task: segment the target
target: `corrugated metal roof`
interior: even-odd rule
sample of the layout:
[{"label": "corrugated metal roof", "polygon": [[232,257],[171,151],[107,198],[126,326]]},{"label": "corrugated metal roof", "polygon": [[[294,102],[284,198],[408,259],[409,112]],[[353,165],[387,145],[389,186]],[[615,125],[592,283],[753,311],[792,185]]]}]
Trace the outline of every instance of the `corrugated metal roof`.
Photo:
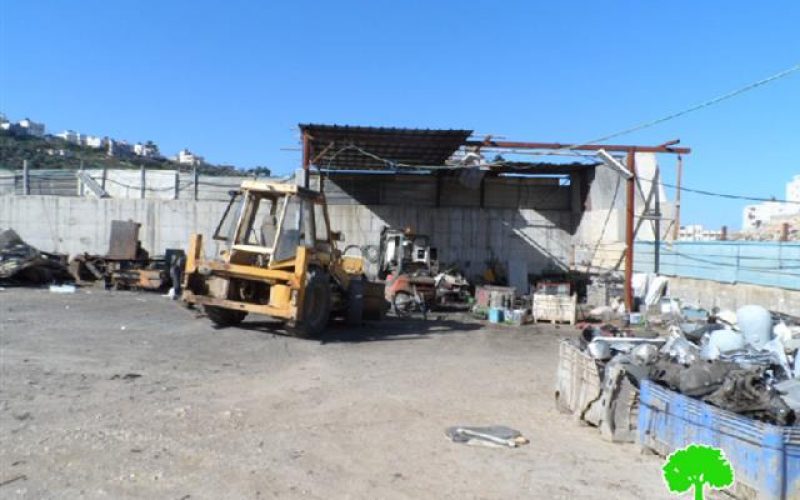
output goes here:
[{"label": "corrugated metal roof", "polygon": [[300,130],[309,135],[310,157],[314,165],[327,169],[390,169],[394,166],[440,166],[460,148],[472,134],[473,130],[393,128],[312,124],[299,124]]}]

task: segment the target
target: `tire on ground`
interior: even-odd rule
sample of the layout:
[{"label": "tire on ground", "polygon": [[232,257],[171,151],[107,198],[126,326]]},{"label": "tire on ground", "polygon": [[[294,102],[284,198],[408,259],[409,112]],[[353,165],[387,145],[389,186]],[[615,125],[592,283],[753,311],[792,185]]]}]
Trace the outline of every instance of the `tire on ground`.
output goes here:
[{"label": "tire on ground", "polygon": [[216,325],[220,327],[225,327],[238,325],[243,321],[247,314],[245,311],[239,311],[213,306],[203,306],[204,311],[210,320]]},{"label": "tire on ground", "polygon": [[311,268],[307,273],[302,310],[299,317],[289,329],[294,336],[307,338],[319,336],[323,332],[329,321],[331,309],[331,298],[330,281],[327,273],[317,268]]},{"label": "tire on ground", "polygon": [[398,290],[392,298],[392,303],[395,314],[399,317],[409,317],[416,306],[414,296],[406,290]]}]

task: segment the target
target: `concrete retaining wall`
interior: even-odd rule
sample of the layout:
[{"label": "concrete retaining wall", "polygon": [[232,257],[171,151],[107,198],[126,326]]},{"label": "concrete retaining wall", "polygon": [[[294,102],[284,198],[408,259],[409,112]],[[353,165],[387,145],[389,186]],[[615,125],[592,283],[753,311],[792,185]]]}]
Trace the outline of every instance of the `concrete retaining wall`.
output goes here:
[{"label": "concrete retaining wall", "polygon": [[85,252],[96,254],[107,254],[111,220],[132,220],[141,223],[140,237],[143,245],[153,255],[163,253],[166,248],[185,248],[191,233],[199,232],[209,236],[206,242],[206,252],[215,252],[215,246],[210,238],[227,203],[221,202],[196,202],[185,200],[144,200],[80,198],[32,195],[28,196],[0,196],[0,228],[11,228],[17,231],[24,240],[43,251],[67,253],[72,255]]},{"label": "concrete retaining wall", "polygon": [[761,305],[769,309],[787,314],[797,315],[800,310],[800,291],[746,284],[730,284],[713,281],[688,278],[669,277],[669,291],[671,296],[698,304],[706,308],[719,307],[723,309],[735,309],[744,305],[751,304]]}]

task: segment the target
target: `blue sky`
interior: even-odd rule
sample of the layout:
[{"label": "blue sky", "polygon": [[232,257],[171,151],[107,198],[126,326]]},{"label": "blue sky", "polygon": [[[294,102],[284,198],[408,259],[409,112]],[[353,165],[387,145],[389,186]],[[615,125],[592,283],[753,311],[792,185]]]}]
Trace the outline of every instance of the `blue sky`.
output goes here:
[{"label": "blue sky", "polygon": [[[153,139],[166,154],[187,146],[215,162],[244,166],[266,165],[281,174],[299,165],[299,152],[280,150],[297,146],[297,122],[456,128],[468,128],[517,140],[581,142],[684,108],[800,63],[800,2],[595,1],[591,2],[349,1],[220,2],[200,1],[52,1],[0,0],[0,109],[12,118],[28,117],[45,122],[52,133],[68,128],[136,141]],[[758,196],[783,196],[784,183],[800,170],[800,159],[791,151],[800,138],[800,72],[708,109],[614,140],[621,143],[658,144],[677,137],[695,150],[685,161],[684,184],[690,187]],[[743,203],[689,194],[684,195],[684,222],[739,228]],[[674,179],[674,158],[663,159],[665,180]]]}]

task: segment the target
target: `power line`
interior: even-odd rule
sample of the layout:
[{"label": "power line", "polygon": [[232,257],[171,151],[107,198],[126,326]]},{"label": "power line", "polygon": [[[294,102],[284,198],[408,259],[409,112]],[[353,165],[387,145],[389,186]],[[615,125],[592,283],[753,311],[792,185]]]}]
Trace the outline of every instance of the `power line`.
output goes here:
[{"label": "power line", "polygon": [[571,149],[587,145],[603,142],[624,135],[648,128],[710,106],[785,77],[797,71],[800,71],[800,63],[763,79],[744,86],[732,91],[705,101],[680,111],[669,114],[660,118],[644,122],[611,134],[600,137],[590,141],[570,146],[564,149]]},{"label": "power line", "polygon": [[665,186],[687,192],[708,196],[712,196],[730,199],[763,202],[771,202],[789,204],[800,204],[800,201],[787,200],[783,199],[755,197],[725,193],[715,192],[704,190],[689,188],[682,186],[678,187],[678,186],[666,183],[661,183]]}]

